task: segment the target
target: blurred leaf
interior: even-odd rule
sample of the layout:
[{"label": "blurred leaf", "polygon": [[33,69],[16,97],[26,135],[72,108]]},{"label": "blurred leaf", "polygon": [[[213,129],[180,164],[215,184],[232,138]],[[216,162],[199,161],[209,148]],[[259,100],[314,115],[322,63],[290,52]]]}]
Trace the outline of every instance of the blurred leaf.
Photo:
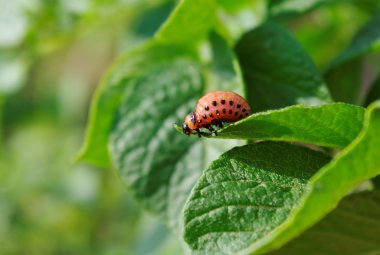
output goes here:
[{"label": "blurred leaf", "polygon": [[251,6],[252,5],[254,1],[250,0],[230,1],[232,0],[217,0],[218,5],[222,7],[225,10],[232,13],[237,11],[245,7],[247,8]]},{"label": "blurred leaf", "polygon": [[316,68],[307,54],[291,34],[281,26],[275,23],[269,22],[245,34],[236,47],[236,52],[241,66],[247,89],[247,98],[251,106],[255,112],[271,109],[281,108],[287,106],[296,104],[313,105],[319,105],[331,101],[329,94]]},{"label": "blurred leaf", "polygon": [[329,89],[333,97],[336,101],[340,101],[357,104],[361,102],[360,94],[361,86],[361,63],[362,57],[372,52],[380,50],[380,16],[376,16],[355,35],[350,45],[331,62],[328,67],[325,76]]},{"label": "blurred leaf", "polygon": [[12,54],[7,54],[0,51],[1,56],[0,57],[0,95],[8,95],[17,92],[25,84],[27,76],[28,66],[26,62],[22,57],[18,56],[17,57]]},{"label": "blurred leaf", "polygon": [[[368,15],[359,9],[345,1],[344,3],[327,5],[320,8],[305,16],[287,22],[287,24],[295,35],[297,39],[310,56],[313,61],[317,66],[319,70],[324,70],[333,57],[345,47],[352,36],[361,26],[368,19]],[[334,41],[330,39],[334,37]]]},{"label": "blurred leaf", "polygon": [[373,186],[377,189],[380,189],[380,175],[375,176],[377,177],[372,178],[371,183],[372,181]]},{"label": "blurred leaf", "polygon": [[376,100],[380,99],[380,76],[374,83],[371,88],[367,95],[367,97],[365,103],[366,106],[375,101]]},{"label": "blurred leaf", "polygon": [[376,0],[350,0],[354,5],[374,15],[378,14],[380,10],[380,2]]},{"label": "blurred leaf", "polygon": [[161,27],[154,37],[161,43],[177,44],[188,44],[195,43],[206,37],[208,32],[213,26],[215,22],[216,8],[216,4],[215,0],[182,0],[178,5],[167,20]]},{"label": "blurred leaf", "polygon": [[348,255],[355,255],[378,254],[380,250],[380,190],[374,190],[376,191],[358,193],[358,194],[351,195],[342,200],[338,207],[310,229],[306,231],[300,236],[290,242],[280,249],[270,253],[267,255],[288,255],[301,254],[316,255],[320,254],[339,255],[343,254]]},{"label": "blurred leaf", "polygon": [[311,0],[307,1],[301,0],[268,0],[268,7],[270,16],[289,18],[296,17],[307,13],[325,4],[329,4],[334,3],[341,0]]},{"label": "blurred leaf", "polygon": [[141,15],[136,18],[135,24],[133,27],[133,31],[136,35],[140,36],[149,37],[153,36],[154,34],[164,22],[170,14],[174,6],[174,1],[170,0],[166,0],[158,5],[148,9],[141,14]]},{"label": "blurred leaf", "polygon": [[[104,78],[93,99],[90,112],[89,121],[84,144],[78,156],[78,160],[90,163],[102,167],[110,167],[110,160],[107,147],[108,139],[114,123],[116,113],[121,103],[123,91],[139,76],[152,66],[158,65],[170,61],[172,57],[183,51],[180,48],[171,46],[156,46],[153,42],[144,46],[125,54],[117,61]],[[155,59],[154,63],[151,59]]]},{"label": "blurred leaf", "polygon": [[359,58],[342,64],[338,67],[333,69],[326,74],[325,77],[327,83],[330,91],[335,101],[350,103],[355,104],[360,104],[360,100],[359,97],[361,88],[362,78],[362,59]]},{"label": "blurred leaf", "polygon": [[319,171],[308,181],[309,177],[326,162],[321,154],[290,145],[267,143],[252,145],[232,150],[213,163],[203,175],[193,191],[185,210],[185,239],[192,249],[200,254],[211,251],[217,254],[234,254],[238,252],[245,254],[264,253],[277,248],[301,233],[335,208],[341,199],[349,192],[360,183],[373,177],[380,173],[380,159],[378,155],[380,148],[380,137],[377,132],[380,128],[380,100],[369,107],[365,117],[364,127],[359,135],[333,160]]},{"label": "blurred leaf", "polygon": [[302,0],[268,0],[268,10],[271,17],[280,18],[296,18],[302,15],[306,14],[319,8],[325,5],[340,4],[339,8],[342,7],[342,4],[349,3],[353,5],[369,12],[375,14],[380,10],[380,3],[376,0],[315,0],[310,0],[306,1]]},{"label": "blurred leaf", "polygon": [[254,114],[238,122],[233,123],[219,131],[215,138],[247,139],[250,140],[271,140],[306,143],[336,148],[343,148],[349,144],[358,134],[362,128],[364,115],[364,109],[356,106],[339,103],[334,103],[316,107],[292,106],[283,109]]},{"label": "blurred leaf", "polygon": [[210,71],[205,74],[209,74],[208,79],[209,87],[207,89],[211,91],[216,90],[226,90],[233,91],[238,94],[243,95],[244,94],[242,85],[243,83],[239,66],[236,56],[222,36],[214,31],[210,33],[209,38],[211,46],[212,56],[212,60],[211,64]]},{"label": "blurred leaf", "polygon": [[329,158],[318,152],[305,148],[283,143],[264,142],[235,148],[224,154],[205,171],[194,188],[185,208],[184,220],[185,224],[184,238],[195,254],[235,254],[247,247],[252,243],[262,238],[285,220],[293,208],[297,206],[302,195],[305,191],[307,181],[316,171],[329,161]]}]

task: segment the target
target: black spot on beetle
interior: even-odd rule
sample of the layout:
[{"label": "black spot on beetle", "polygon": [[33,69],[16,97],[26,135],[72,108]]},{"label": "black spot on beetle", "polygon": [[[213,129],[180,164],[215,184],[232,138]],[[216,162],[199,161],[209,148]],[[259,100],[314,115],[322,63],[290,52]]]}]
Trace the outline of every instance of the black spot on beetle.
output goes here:
[{"label": "black spot on beetle", "polygon": [[250,114],[246,113],[245,116],[248,116]]},{"label": "black spot on beetle", "polygon": [[216,115],[218,115],[219,117],[220,114],[218,110],[216,110]]},{"label": "black spot on beetle", "polygon": [[246,112],[246,109],[244,108],[243,107],[242,112]]},{"label": "black spot on beetle", "polygon": [[225,108],[221,111],[225,114],[226,113],[226,109]]},{"label": "black spot on beetle", "polygon": [[234,115],[237,116],[238,114],[237,110]]},{"label": "black spot on beetle", "polygon": [[222,102],[220,103],[224,105],[226,101],[223,99],[220,101]]},{"label": "black spot on beetle", "polygon": [[229,101],[229,103],[232,107],[233,104],[233,101]]},{"label": "black spot on beetle", "polygon": [[212,105],[215,106],[217,106],[217,102],[216,101],[212,101]]},{"label": "black spot on beetle", "polygon": [[209,115],[212,119],[214,117],[212,113],[209,114]]},{"label": "black spot on beetle", "polygon": [[242,113],[239,117],[240,119],[244,117],[243,116]]},{"label": "black spot on beetle", "polygon": [[202,119],[207,119],[207,117],[205,113],[202,117],[204,118]]},{"label": "black spot on beetle", "polygon": [[229,110],[229,114],[232,114],[232,110]]},{"label": "black spot on beetle", "polygon": [[207,111],[209,110],[209,106],[207,104],[205,107],[206,112]]},{"label": "black spot on beetle", "polygon": [[240,108],[242,106],[239,104],[237,104],[237,108]]}]

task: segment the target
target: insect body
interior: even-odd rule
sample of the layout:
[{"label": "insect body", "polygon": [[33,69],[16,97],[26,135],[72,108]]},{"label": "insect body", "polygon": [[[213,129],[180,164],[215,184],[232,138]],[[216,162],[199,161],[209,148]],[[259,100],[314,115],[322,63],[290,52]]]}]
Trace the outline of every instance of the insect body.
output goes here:
[{"label": "insect body", "polygon": [[227,91],[215,91],[207,94],[199,99],[198,103],[194,111],[187,115],[184,120],[182,127],[183,132],[188,136],[193,131],[197,132],[199,136],[201,135],[200,128],[206,128],[212,131],[214,131],[211,125],[215,125],[219,127],[223,127],[222,122],[235,122],[244,118],[250,115],[250,107],[243,97],[233,92]]}]

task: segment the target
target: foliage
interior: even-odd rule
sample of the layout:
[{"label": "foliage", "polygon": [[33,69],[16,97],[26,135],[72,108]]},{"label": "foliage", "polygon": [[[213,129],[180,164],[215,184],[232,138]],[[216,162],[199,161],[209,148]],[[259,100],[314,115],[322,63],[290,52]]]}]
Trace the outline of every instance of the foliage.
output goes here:
[{"label": "foliage", "polygon": [[[2,136],[0,207],[0,242],[4,245],[0,253],[61,254],[125,254],[180,254],[182,244],[186,253],[201,254],[376,254],[380,251],[379,230],[380,118],[380,72],[378,59],[380,31],[380,4],[374,0],[281,0],[237,1],[215,0],[74,1],[73,0],[3,1],[0,15],[0,105]],[[253,115],[218,130],[218,137],[208,132],[201,138],[183,135],[179,127],[185,115],[192,110],[201,96],[212,90],[230,90],[243,95],[252,107]],[[146,215],[125,195],[112,171],[68,165],[68,159],[77,147],[89,94],[96,83],[100,83],[93,95],[84,142],[76,160],[103,168],[115,168],[130,194],[140,205],[168,227],[164,228]],[[114,64],[103,74],[111,60]]]},{"label": "foliage", "polygon": [[[218,11],[230,8],[222,2],[207,1],[200,3],[185,0],[180,3],[149,43],[123,56],[106,77],[94,100],[86,142],[81,158],[102,166],[110,150],[111,165],[118,169],[129,190],[146,209],[156,214],[175,232],[180,232],[191,251],[196,254],[258,254],[276,250],[297,236],[302,235],[291,242],[293,249],[286,246],[277,252],[290,252],[318,226],[301,234],[328,214],[335,215],[350,202],[339,203],[349,192],[363,182],[380,174],[379,162],[380,140],[377,134],[380,129],[380,102],[375,102],[366,109],[359,106],[362,87],[361,79],[350,77],[363,74],[359,67],[366,55],[378,51],[378,17],[374,16],[354,37],[351,44],[327,66],[325,76],[328,86],[307,52],[281,21],[287,21],[328,6],[341,7],[339,1],[315,1],[304,6],[300,1],[269,1],[267,18],[251,30],[247,31],[231,46],[227,27],[223,28]],[[179,122],[194,107],[197,99],[207,91],[226,88],[243,92],[256,113],[219,131],[218,136],[206,135],[207,138],[185,137],[170,127]],[[378,81],[368,95],[368,103],[378,99]],[[231,139],[250,140],[248,145],[232,148]],[[208,146],[215,142],[226,145],[214,153],[208,153]],[[210,59],[198,53],[204,45],[212,49]],[[229,88],[218,75],[227,73],[232,77]],[[374,252],[380,249],[374,241],[365,253]],[[336,247],[326,246],[325,253],[336,252]],[[247,6],[243,4],[239,7],[231,6],[231,13]],[[313,248],[302,247],[303,253],[311,253]],[[331,229],[333,235],[341,235],[338,229]],[[332,103],[332,99],[353,104]],[[370,206],[362,214],[370,215]],[[96,121],[101,118],[107,127]],[[355,0],[351,5],[361,8]],[[214,67],[223,66],[219,73]],[[329,216],[319,224],[331,220]],[[327,237],[319,242],[330,242]],[[219,83],[210,86],[210,81]],[[359,219],[351,224],[360,224]],[[100,150],[100,154],[91,154]]]}]

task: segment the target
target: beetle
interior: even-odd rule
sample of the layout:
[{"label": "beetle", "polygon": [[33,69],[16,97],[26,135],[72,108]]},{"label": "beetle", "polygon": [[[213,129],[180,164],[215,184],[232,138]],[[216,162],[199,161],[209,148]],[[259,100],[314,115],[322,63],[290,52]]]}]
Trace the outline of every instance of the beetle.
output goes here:
[{"label": "beetle", "polygon": [[199,138],[201,135],[200,128],[206,128],[217,135],[216,130],[213,129],[212,125],[222,128],[223,126],[223,122],[232,123],[242,119],[250,115],[251,111],[250,106],[242,96],[230,91],[213,91],[200,98],[193,112],[192,112],[186,116],[182,125],[182,129],[183,133],[189,136],[193,131],[197,131]]}]

